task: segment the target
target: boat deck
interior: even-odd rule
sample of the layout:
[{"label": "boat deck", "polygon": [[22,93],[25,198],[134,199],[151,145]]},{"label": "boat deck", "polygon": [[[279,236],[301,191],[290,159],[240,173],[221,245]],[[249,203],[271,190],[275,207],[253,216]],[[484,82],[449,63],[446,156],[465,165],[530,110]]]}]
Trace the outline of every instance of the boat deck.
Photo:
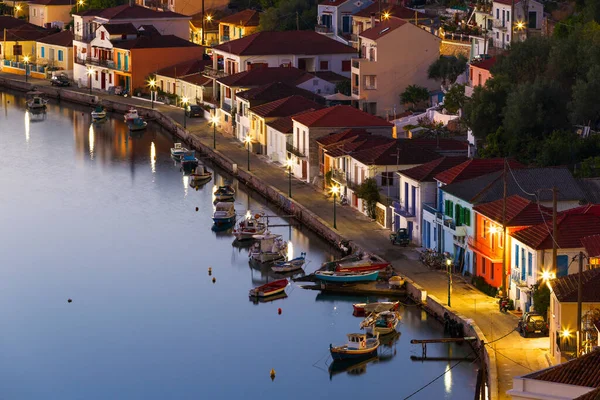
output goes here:
[{"label": "boat deck", "polygon": [[309,285],[299,285],[302,289],[319,290],[325,293],[336,293],[352,295],[378,295],[384,297],[404,297],[408,294],[404,287],[396,288],[391,288],[387,282],[381,282],[350,283],[345,284],[335,283],[317,283]]}]

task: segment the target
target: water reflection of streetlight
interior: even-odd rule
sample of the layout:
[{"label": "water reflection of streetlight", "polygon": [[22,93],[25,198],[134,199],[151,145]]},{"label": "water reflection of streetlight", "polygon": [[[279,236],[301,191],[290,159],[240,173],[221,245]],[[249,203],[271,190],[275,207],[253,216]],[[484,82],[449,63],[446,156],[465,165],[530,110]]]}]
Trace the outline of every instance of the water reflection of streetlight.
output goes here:
[{"label": "water reflection of streetlight", "polygon": [[452,373],[450,364],[448,364],[445,371],[444,378],[444,384],[445,392],[449,395],[452,391]]},{"label": "water reflection of streetlight", "polygon": [[291,260],[295,257],[293,257],[294,251],[293,244],[290,239],[287,244],[287,260]]},{"label": "water reflection of streetlight", "polygon": [[156,172],[156,150],[154,142],[151,142],[150,154],[151,162],[151,170],[153,174]]},{"label": "water reflection of streetlight", "polygon": [[330,190],[333,195],[333,228],[336,229],[337,229],[336,220],[336,198],[340,191],[340,187],[336,185],[333,185]]},{"label": "water reflection of streetlight", "polygon": [[184,197],[187,197],[188,193],[189,180],[189,176],[187,175],[183,175],[184,194]]},{"label": "water reflection of streetlight", "polygon": [[25,113],[25,133],[26,143],[29,143],[30,137],[30,114],[28,110],[26,110]]},{"label": "water reflection of streetlight", "polygon": [[95,133],[93,124],[91,124],[89,128],[89,133],[88,137],[89,143],[89,147],[90,159],[92,160],[94,159],[95,139]]}]

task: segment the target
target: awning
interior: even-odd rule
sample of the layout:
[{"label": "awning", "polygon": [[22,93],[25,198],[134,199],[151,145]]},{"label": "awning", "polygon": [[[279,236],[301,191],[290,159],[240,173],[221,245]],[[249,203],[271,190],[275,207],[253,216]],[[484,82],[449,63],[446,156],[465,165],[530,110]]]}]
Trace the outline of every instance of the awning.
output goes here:
[{"label": "awning", "polygon": [[326,99],[332,101],[352,101],[353,99],[353,97],[345,95],[339,92],[336,93],[331,95],[324,96],[325,98]]}]

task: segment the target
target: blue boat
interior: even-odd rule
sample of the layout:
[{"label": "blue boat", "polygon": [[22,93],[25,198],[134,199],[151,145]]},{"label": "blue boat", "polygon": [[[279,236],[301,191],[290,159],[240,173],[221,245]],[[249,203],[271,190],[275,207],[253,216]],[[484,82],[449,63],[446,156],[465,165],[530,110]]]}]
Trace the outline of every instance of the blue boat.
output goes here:
[{"label": "blue boat", "polygon": [[345,272],[323,271],[315,271],[315,277],[321,281],[330,282],[342,283],[353,282],[361,282],[376,281],[378,277],[379,272],[377,269],[376,271],[358,272]]},{"label": "blue boat", "polygon": [[191,150],[187,150],[189,151],[185,151],[181,159],[181,165],[184,169],[185,170],[190,171],[194,169],[198,166],[199,162],[198,160],[195,156],[195,151]]},{"label": "blue boat", "polygon": [[368,337],[367,334],[361,333],[352,333],[347,335],[348,339],[347,345],[339,346],[334,346],[330,343],[330,351],[331,355],[334,360],[355,360],[369,358],[376,354],[380,344],[378,336],[372,337]]},{"label": "blue boat", "polygon": [[233,203],[220,202],[216,204],[214,213],[213,214],[213,220],[216,225],[229,225],[235,223],[236,215]]}]

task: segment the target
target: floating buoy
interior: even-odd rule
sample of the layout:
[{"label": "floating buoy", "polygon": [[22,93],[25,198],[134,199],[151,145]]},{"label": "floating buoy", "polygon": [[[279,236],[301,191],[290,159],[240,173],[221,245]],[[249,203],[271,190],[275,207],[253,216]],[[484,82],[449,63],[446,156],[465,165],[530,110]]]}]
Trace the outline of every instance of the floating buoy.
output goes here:
[{"label": "floating buoy", "polygon": [[271,369],[270,374],[271,379],[274,380],[276,375],[276,373],[274,369]]},{"label": "floating buoy", "polygon": [[197,192],[199,189],[197,186],[196,188],[195,188]]},{"label": "floating buoy", "polygon": [[199,211],[199,209],[197,206],[195,210],[197,211],[195,212]]},{"label": "floating buoy", "polygon": [[69,298],[68,301],[68,303],[71,303],[72,301],[73,300]]},{"label": "floating buoy", "polygon": [[214,276],[212,279],[213,284],[214,283],[216,283],[216,279]]},{"label": "floating buoy", "polygon": [[278,314],[281,315],[282,313],[282,309],[280,308],[278,308]]},{"label": "floating buoy", "polygon": [[209,266],[208,271],[209,277],[212,273],[212,267],[211,269]]}]

